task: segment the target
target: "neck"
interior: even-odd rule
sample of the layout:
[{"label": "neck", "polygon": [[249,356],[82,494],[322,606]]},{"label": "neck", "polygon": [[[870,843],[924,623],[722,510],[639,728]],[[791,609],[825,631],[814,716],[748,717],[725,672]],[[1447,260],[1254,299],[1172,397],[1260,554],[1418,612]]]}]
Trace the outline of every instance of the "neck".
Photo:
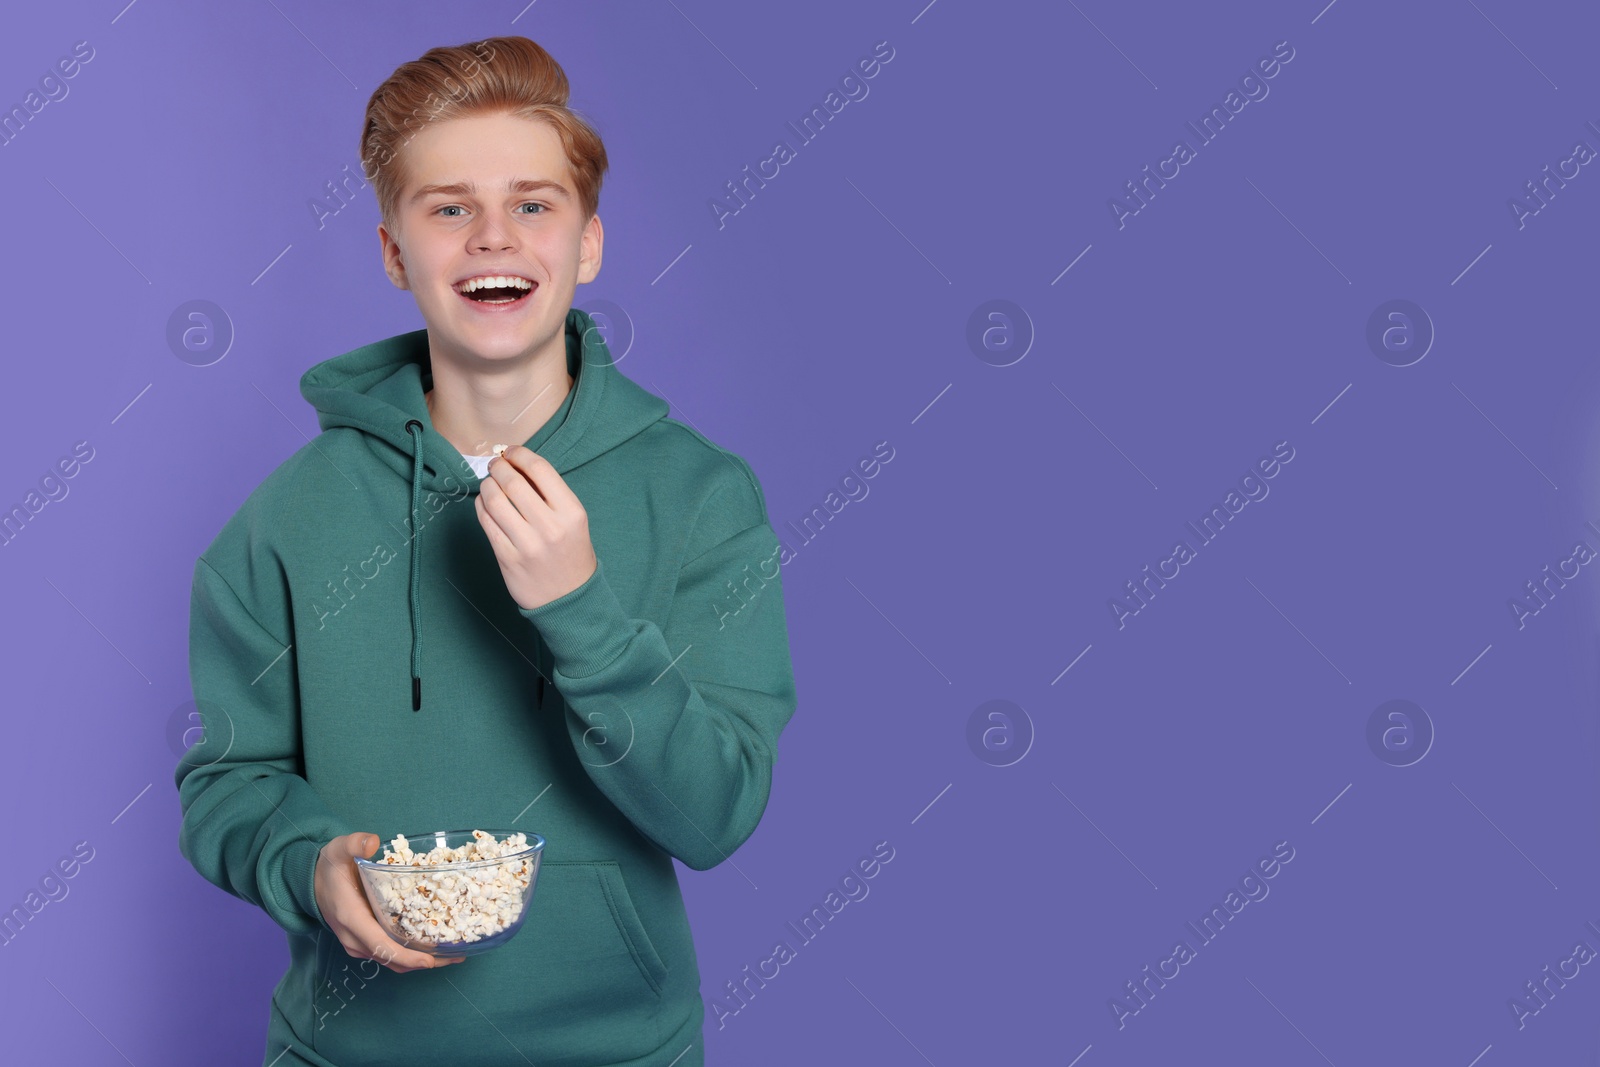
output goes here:
[{"label": "neck", "polygon": [[554,341],[529,359],[498,363],[474,359],[470,367],[430,350],[433,388],[424,393],[433,427],[463,455],[487,455],[495,444],[520,444],[532,437],[559,408],[575,383],[566,368],[565,334],[558,333]]}]

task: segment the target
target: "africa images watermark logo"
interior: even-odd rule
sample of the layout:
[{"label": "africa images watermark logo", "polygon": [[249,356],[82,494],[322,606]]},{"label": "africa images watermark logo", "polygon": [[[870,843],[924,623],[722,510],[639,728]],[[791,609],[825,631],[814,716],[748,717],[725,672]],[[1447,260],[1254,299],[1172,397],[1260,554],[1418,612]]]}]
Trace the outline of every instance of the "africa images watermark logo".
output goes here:
[{"label": "africa images watermark logo", "polygon": [[203,705],[191,700],[178,704],[167,717],[165,732],[169,750],[191,768],[206,767],[219,762],[228,755],[234,742],[234,725],[228,713],[221,706],[209,701]]},{"label": "africa images watermark logo", "polygon": [[625,708],[618,707],[624,721],[619,723],[614,715],[602,710],[592,710],[583,716],[586,726],[579,740],[579,760],[592,767],[603,768],[619,763],[631,750],[635,739],[635,727],[631,716]]}]

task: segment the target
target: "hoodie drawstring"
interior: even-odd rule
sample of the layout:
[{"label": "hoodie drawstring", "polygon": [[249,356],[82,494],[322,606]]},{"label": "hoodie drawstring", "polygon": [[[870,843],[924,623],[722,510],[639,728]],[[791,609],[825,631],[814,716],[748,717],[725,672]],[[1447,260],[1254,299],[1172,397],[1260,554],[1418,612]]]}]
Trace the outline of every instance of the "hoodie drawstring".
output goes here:
[{"label": "hoodie drawstring", "polygon": [[412,525],[410,563],[410,610],[412,637],[411,652],[411,669],[413,712],[420,711],[421,701],[419,606],[420,566],[419,536],[420,532],[419,516],[423,465],[422,433],[424,428],[420,421],[411,418],[405,425],[407,432],[413,435],[413,471],[410,513]]}]

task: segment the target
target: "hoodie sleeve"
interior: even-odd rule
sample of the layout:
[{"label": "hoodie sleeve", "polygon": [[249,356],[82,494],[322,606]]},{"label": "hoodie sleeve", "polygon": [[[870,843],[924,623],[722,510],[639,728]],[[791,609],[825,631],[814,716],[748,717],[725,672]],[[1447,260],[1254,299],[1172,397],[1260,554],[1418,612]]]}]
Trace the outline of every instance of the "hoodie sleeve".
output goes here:
[{"label": "hoodie sleeve", "polygon": [[722,862],[752,834],[767,805],[778,737],[797,707],[781,587],[779,543],[769,524],[761,487],[742,460],[735,458],[743,475],[713,492],[701,510],[664,624],[630,616],[606,578],[603,560],[585,584],[542,606],[520,612],[536,626],[554,658],[553,680],[569,706],[568,731],[592,781],[643,834],[694,870],[706,870]]},{"label": "hoodie sleeve", "polygon": [[189,643],[190,671],[195,703],[201,717],[204,739],[184,753],[174,773],[183,813],[178,845],[183,856],[212,884],[261,908],[289,933],[311,934],[324,923],[315,900],[313,876],[320,849],[329,839],[355,831],[334,815],[300,772],[297,671],[292,645],[267,629],[247,608],[228,581],[202,556],[196,563],[192,586]]}]

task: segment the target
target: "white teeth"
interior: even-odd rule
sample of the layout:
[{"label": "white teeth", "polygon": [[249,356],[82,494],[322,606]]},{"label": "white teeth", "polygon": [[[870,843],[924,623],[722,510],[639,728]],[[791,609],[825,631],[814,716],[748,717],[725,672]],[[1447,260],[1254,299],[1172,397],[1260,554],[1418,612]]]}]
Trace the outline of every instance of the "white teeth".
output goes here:
[{"label": "white teeth", "polygon": [[457,291],[465,294],[484,288],[490,288],[513,287],[530,291],[533,287],[533,283],[529,280],[514,276],[484,276],[471,279],[457,286]]}]

